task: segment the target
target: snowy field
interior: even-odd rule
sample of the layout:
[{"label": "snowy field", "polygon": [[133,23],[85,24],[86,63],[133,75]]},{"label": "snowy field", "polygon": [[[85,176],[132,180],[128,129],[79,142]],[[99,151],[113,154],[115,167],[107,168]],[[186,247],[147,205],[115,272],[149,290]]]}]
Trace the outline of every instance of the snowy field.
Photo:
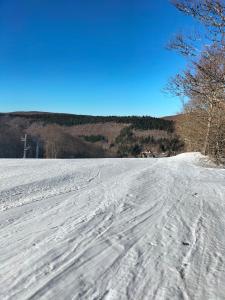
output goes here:
[{"label": "snowy field", "polygon": [[225,299],[225,170],[203,167],[200,154],[184,154],[172,158],[150,159],[49,160],[0,160],[0,299],[55,299],[89,299],[93,300],[120,299],[144,300],[159,299]]}]

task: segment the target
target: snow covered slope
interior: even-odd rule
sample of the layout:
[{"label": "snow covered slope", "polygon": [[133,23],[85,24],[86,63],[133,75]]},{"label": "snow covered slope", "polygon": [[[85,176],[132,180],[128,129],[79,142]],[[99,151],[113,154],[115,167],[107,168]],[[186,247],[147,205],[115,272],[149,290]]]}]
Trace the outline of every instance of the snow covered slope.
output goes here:
[{"label": "snow covered slope", "polygon": [[225,299],[225,170],[202,167],[199,162],[201,155],[191,153],[171,158],[151,159],[110,159],[88,160],[0,160],[0,299],[116,299],[211,299]]}]

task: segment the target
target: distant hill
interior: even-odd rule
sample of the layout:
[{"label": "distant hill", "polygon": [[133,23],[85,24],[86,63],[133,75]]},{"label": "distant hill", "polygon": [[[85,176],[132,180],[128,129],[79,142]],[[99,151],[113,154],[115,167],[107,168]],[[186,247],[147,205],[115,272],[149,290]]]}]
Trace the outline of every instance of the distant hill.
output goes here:
[{"label": "distant hill", "polygon": [[182,114],[179,114],[175,115],[162,117],[162,119],[171,121],[175,122],[180,120],[184,115]]},{"label": "distant hill", "polygon": [[0,157],[21,157],[22,150],[22,145],[20,138],[23,134],[28,134],[30,148],[28,152],[28,157],[35,157],[35,153],[37,146],[40,148],[38,153],[39,157],[71,158],[80,157],[134,157],[139,155],[143,151],[149,151],[158,155],[165,152],[169,155],[179,150],[181,146],[179,139],[176,135],[175,123],[173,119],[168,118],[156,118],[148,116],[96,116],[55,113],[33,111],[31,112],[18,112],[0,113]]},{"label": "distant hill", "polygon": [[26,119],[32,122],[43,122],[43,124],[55,124],[65,126],[70,126],[88,124],[106,123],[111,122],[124,124],[128,124],[132,125],[136,129],[141,129],[145,130],[150,129],[156,129],[160,130],[173,131],[173,122],[164,119],[147,116],[100,116],[80,115],[60,113],[38,112],[12,112],[10,113],[1,113],[0,116],[10,117],[13,118],[17,117]]}]

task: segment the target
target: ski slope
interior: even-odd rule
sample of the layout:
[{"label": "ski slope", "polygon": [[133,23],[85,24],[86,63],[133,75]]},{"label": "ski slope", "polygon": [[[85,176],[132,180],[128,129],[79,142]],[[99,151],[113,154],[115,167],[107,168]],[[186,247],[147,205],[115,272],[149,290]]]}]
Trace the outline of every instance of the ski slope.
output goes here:
[{"label": "ski slope", "polygon": [[225,169],[205,167],[202,161],[203,157],[197,153],[189,153],[170,158],[150,159],[109,159],[75,160],[0,160],[0,299],[89,299],[93,300],[132,299],[138,300],[151,299],[225,299]]}]

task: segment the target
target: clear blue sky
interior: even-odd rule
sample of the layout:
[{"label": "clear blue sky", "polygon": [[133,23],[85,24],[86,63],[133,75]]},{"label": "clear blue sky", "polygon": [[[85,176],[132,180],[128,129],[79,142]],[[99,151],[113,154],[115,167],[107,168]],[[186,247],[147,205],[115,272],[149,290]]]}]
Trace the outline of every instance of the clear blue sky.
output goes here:
[{"label": "clear blue sky", "polygon": [[179,111],[180,105],[179,100],[165,95],[162,91],[169,77],[183,68],[184,63],[181,57],[165,49],[166,44],[173,34],[183,28],[187,29],[192,25],[192,21],[178,12],[167,0],[0,0],[0,112],[32,110],[99,115],[145,115],[160,116],[173,114]]}]

